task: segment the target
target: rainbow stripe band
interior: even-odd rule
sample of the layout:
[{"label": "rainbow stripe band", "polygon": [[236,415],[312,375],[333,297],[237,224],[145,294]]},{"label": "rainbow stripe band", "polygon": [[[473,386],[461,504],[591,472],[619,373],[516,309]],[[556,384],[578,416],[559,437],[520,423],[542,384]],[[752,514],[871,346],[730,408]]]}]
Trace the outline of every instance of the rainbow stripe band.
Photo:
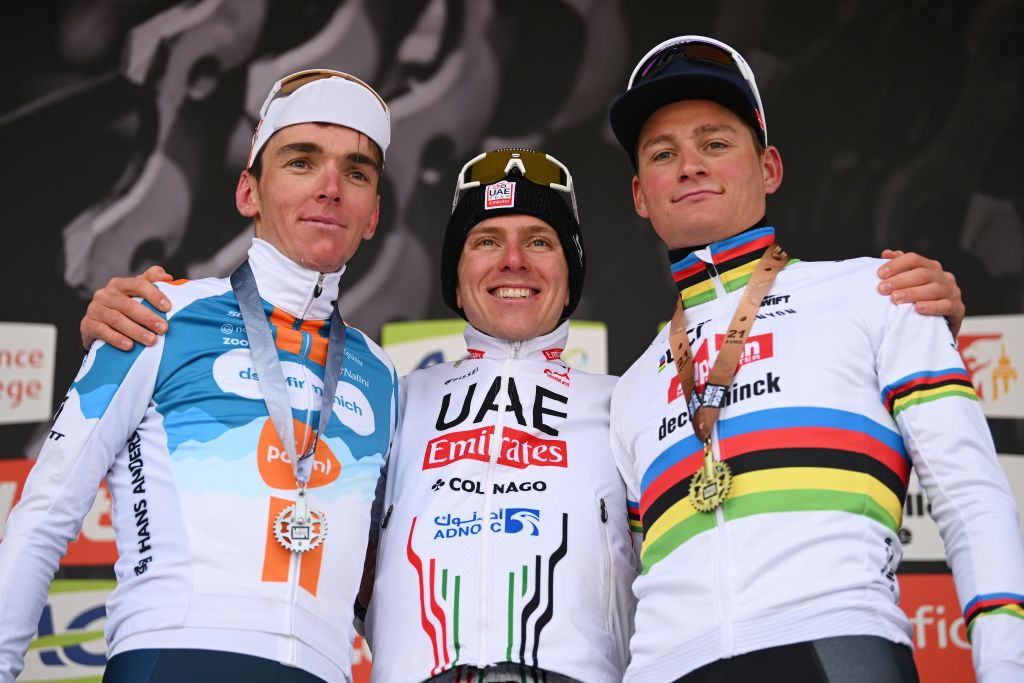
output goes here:
[{"label": "rainbow stripe band", "polygon": [[628,520],[630,531],[634,533],[642,533],[643,531],[640,514],[640,505],[638,502],[627,500],[627,506]]},{"label": "rainbow stripe band", "polygon": [[895,417],[904,410],[912,406],[951,396],[957,396],[977,401],[978,398],[967,371],[960,366],[941,370],[920,372],[909,375],[885,387],[881,393],[882,400],[887,410]]},{"label": "rainbow stripe band", "polygon": [[[722,508],[726,521],[756,514],[791,511],[839,511],[866,516],[896,533],[900,525],[911,463],[899,434],[855,413],[815,407],[769,409],[719,422],[719,456],[730,464],[733,474],[732,492]],[[669,447],[651,463],[642,477],[639,511],[645,536],[641,555],[645,572],[692,537],[715,526],[714,516],[698,514],[688,500],[690,480],[702,464],[702,446],[693,434]]]},{"label": "rainbow stripe band", "polygon": [[[726,292],[732,292],[746,285],[755,266],[764,251],[774,240],[775,232],[773,227],[761,227],[748,230],[740,234],[710,245],[709,249],[714,266]],[[671,273],[680,293],[684,307],[688,308],[716,299],[716,293],[708,266],[692,252],[684,258],[671,266]]]},{"label": "rainbow stripe band", "polygon": [[964,618],[967,625],[968,638],[970,638],[972,629],[978,617],[997,614],[1001,614],[1024,619],[1024,595],[1012,593],[994,593],[979,595],[968,602],[964,610]]}]

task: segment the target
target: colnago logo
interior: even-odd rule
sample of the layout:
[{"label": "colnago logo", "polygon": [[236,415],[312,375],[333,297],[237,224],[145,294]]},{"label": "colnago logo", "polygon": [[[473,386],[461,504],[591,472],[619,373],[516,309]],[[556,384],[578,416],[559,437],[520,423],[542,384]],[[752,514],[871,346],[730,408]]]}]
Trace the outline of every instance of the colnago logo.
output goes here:
[{"label": "colnago logo", "polygon": [[[774,352],[773,333],[766,333],[759,335],[754,335],[748,338],[738,362],[737,371],[745,365],[773,357]],[[706,339],[699,348],[694,357],[694,366],[695,380],[698,390],[702,390],[710,375],[713,365],[709,357],[708,340]],[[673,376],[670,382],[667,398],[668,404],[682,396],[682,389],[677,376]],[[716,334],[714,340],[716,353],[720,350],[726,337],[722,334]]]},{"label": "colnago logo", "polygon": [[[498,465],[521,469],[533,466],[567,468],[567,445],[563,440],[545,439],[508,427],[504,427],[497,461]],[[423,463],[423,470],[442,467],[464,459],[486,462],[490,460],[490,451],[495,431],[493,425],[480,428],[446,434],[432,439],[427,443]]]}]

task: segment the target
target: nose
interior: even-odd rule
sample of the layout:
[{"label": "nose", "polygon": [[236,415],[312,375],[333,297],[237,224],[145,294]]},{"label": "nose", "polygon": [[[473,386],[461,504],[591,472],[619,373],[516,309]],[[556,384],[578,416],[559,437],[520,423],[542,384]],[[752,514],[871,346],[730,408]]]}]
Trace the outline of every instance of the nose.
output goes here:
[{"label": "nose", "polygon": [[499,270],[503,271],[526,270],[528,267],[528,261],[526,253],[521,244],[515,240],[510,240],[505,246],[501,253],[501,257],[499,261]]},{"label": "nose", "polygon": [[680,180],[700,178],[707,175],[707,169],[704,158],[698,151],[684,148],[679,154],[678,159],[678,171]]},{"label": "nose", "polygon": [[326,168],[321,175],[317,195],[317,201],[330,202],[339,205],[341,198],[341,179],[340,172],[336,169],[330,168]]}]

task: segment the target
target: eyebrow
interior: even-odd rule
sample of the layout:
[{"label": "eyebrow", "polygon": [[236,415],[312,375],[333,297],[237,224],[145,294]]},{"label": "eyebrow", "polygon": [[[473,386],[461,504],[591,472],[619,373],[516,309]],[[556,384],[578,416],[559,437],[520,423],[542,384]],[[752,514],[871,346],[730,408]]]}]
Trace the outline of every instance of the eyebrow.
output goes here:
[{"label": "eyebrow", "polygon": [[703,124],[694,130],[695,135],[704,135],[722,132],[728,132],[737,133],[736,129],[732,126],[728,124]]},{"label": "eyebrow", "polygon": [[[317,143],[300,141],[282,146],[277,153],[280,155],[285,155],[291,153],[316,154],[320,154],[324,153],[324,149]],[[381,171],[381,164],[374,158],[361,152],[350,152],[345,156],[346,160],[356,164],[366,165],[370,166],[379,174]]]},{"label": "eyebrow", "polygon": [[[735,128],[728,124],[714,124],[706,123],[695,128],[693,132],[695,136],[705,136],[711,134],[722,132],[730,132],[735,134],[737,132]],[[663,133],[648,140],[643,143],[641,150],[645,150],[649,147],[665,143],[674,144],[676,140],[675,136],[667,133]]]}]

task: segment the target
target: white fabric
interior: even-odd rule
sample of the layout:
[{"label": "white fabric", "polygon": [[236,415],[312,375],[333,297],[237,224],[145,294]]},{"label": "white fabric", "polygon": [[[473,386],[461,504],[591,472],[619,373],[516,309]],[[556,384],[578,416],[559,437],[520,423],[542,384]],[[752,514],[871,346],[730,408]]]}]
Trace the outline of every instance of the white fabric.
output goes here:
[{"label": "white fabric", "polygon": [[304,123],[329,123],[344,126],[363,133],[377,144],[385,156],[391,138],[390,113],[384,109],[375,95],[364,87],[354,82],[338,77],[332,77],[313,81],[302,86],[289,95],[279,97],[271,102],[266,115],[260,122],[255,135],[247,166],[251,165],[262,148],[274,133],[288,126]]},{"label": "white fabric", "polygon": [[375,588],[366,625],[374,659],[373,680],[391,683],[417,683],[459,665],[484,667],[511,660],[590,683],[620,683],[624,668],[633,607],[630,585],[635,573],[623,483],[616,470],[607,442],[608,403],[615,378],[570,369],[558,358],[567,338],[568,322],[550,334],[524,342],[508,342],[489,337],[467,325],[465,337],[471,358],[415,371],[405,379],[401,429],[387,467],[386,526],[381,532]]},{"label": "white fabric", "polygon": [[[880,399],[885,386],[905,386],[917,373],[962,370],[962,362],[943,318],[918,316],[910,305],[895,306],[876,292],[878,259],[858,259],[838,262],[791,264],[780,274],[762,303],[729,397],[713,434],[716,452],[741,469],[726,505],[713,513],[694,513],[687,499],[687,477],[701,462],[701,449],[686,416],[685,400],[674,391],[675,373],[668,351],[667,326],[622,378],[614,392],[611,411],[612,445],[631,500],[640,501],[645,514],[644,572],[634,584],[638,602],[627,682],[668,683],[710,662],[769,647],[833,636],[874,635],[910,646],[912,627],[898,604],[899,590],[894,572],[902,554],[898,536],[865,501],[870,497],[887,501],[898,527],[902,501],[869,473],[879,471],[865,453],[916,468],[944,539],[962,608],[977,595],[1024,594],[1024,557],[1014,502],[977,402],[962,395],[927,396],[893,416]],[[1007,615],[982,613],[973,624],[974,661],[981,682],[1024,680],[1024,620]],[[729,293],[716,275],[714,300],[688,308],[685,315],[699,376],[712,365],[742,290]],[[866,470],[823,469],[822,459],[842,463],[861,457]],[[707,264],[710,260],[707,249],[696,253]]]}]

